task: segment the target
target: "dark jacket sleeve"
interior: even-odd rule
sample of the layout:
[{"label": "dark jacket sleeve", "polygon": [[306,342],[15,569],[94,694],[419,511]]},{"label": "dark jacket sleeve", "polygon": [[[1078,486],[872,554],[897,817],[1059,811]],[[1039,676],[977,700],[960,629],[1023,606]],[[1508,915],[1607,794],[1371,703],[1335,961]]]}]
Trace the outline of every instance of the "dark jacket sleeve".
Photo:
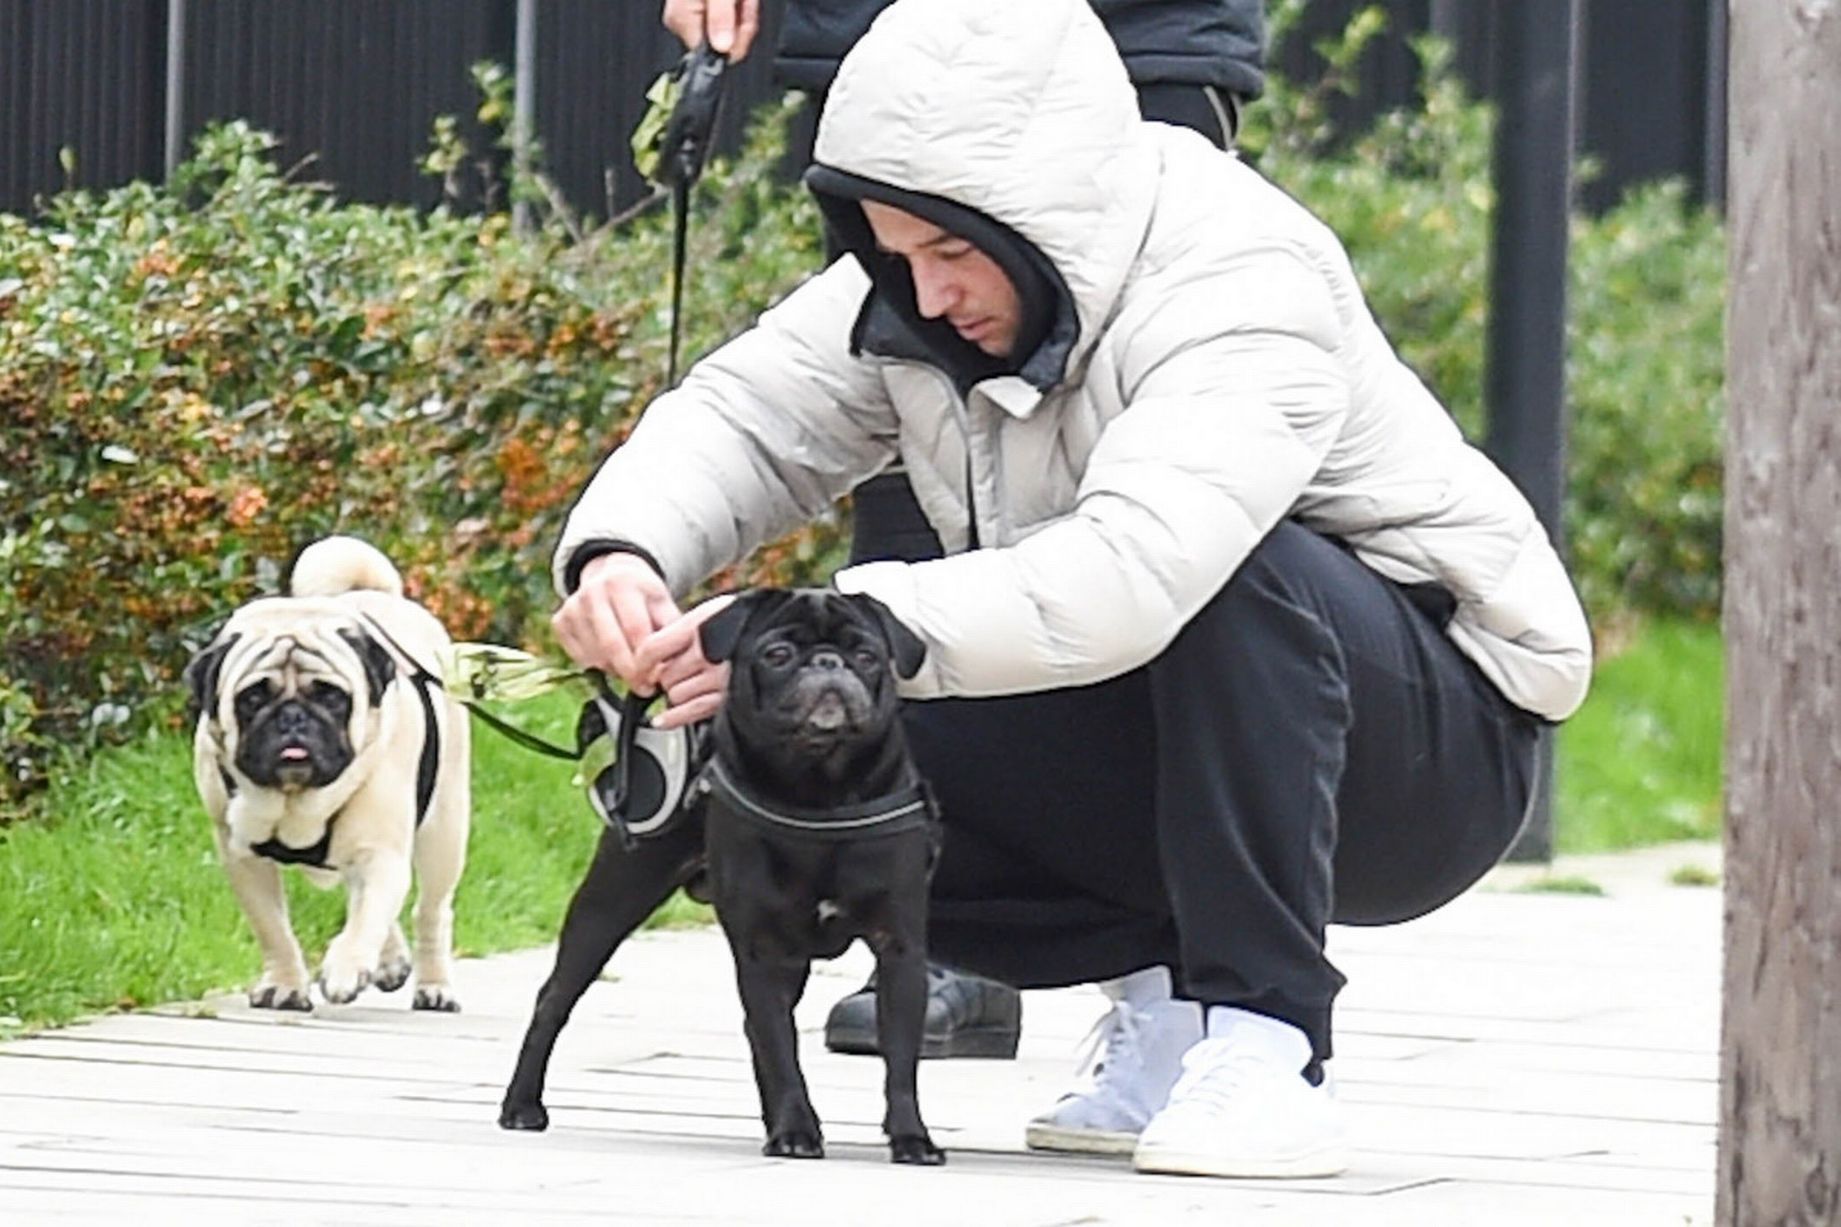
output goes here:
[{"label": "dark jacket sleeve", "polygon": [[[1263,16],[1261,0],[1092,0],[1093,6],[1115,39],[1134,84],[1161,82],[1216,85],[1242,98],[1256,97],[1263,88]],[[787,0],[775,64],[777,78],[788,86],[822,92],[828,88],[842,58],[890,0]]]}]

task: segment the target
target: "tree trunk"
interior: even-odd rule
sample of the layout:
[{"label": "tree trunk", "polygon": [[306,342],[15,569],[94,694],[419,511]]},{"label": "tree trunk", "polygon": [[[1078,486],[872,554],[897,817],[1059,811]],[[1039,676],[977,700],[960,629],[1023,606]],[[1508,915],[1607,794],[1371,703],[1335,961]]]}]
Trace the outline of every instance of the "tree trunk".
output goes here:
[{"label": "tree trunk", "polygon": [[1841,1224],[1841,0],[1734,0],[1730,13],[1729,294],[1727,320],[1729,422],[1725,512],[1726,759],[1726,941],[1718,1221],[1730,1227]]}]

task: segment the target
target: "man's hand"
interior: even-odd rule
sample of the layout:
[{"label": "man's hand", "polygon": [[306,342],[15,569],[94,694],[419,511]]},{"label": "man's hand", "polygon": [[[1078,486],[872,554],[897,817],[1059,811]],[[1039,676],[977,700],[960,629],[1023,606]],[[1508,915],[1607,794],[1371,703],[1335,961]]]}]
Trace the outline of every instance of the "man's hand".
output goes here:
[{"label": "man's hand", "polygon": [[563,603],[551,620],[560,644],[577,664],[614,674],[639,694],[653,694],[659,689],[657,679],[635,664],[639,646],[656,631],[677,621],[682,615],[663,580],[644,559],[632,553],[616,552],[594,558],[582,568],[580,586]]},{"label": "man's hand", "polygon": [[727,56],[734,63],[746,57],[759,28],[759,0],[664,0],[662,24],[688,48],[693,48],[707,37],[712,49]]},{"label": "man's hand", "polygon": [[734,600],[732,593],[707,600],[644,640],[636,654],[635,669],[654,678],[667,697],[668,708],[651,722],[655,727],[667,729],[683,726],[713,715],[720,707],[727,688],[729,665],[710,662],[702,653],[699,631],[702,624]]}]

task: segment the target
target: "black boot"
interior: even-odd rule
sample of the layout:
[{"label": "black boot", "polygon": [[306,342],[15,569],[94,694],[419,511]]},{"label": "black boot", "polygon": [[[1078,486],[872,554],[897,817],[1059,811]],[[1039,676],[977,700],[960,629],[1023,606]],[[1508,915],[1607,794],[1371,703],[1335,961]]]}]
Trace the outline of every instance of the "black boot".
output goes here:
[{"label": "black boot", "polygon": [[[920,1055],[924,1058],[958,1057],[1008,1059],[1015,1057],[1020,1034],[1021,996],[1016,989],[998,982],[929,965],[926,1023]],[[864,1055],[879,1055],[876,1019],[875,978],[873,974],[862,989],[839,1000],[830,1012],[825,1029],[825,1047],[834,1052]]]}]

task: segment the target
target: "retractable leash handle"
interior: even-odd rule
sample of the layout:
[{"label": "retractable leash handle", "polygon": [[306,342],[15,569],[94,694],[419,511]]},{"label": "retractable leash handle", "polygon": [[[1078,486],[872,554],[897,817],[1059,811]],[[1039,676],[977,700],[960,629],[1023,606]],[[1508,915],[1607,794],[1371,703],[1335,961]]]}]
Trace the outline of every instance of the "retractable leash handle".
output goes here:
[{"label": "retractable leash handle", "polygon": [[695,735],[688,729],[657,729],[649,725],[646,714],[660,696],[615,695],[602,674],[594,674],[596,693],[585,708],[578,724],[578,743],[584,753],[593,741],[604,736],[612,740],[615,758],[587,783],[591,806],[629,849],[639,840],[659,832],[680,812],[695,759]]},{"label": "retractable leash handle", "polygon": [[684,56],[674,73],[677,97],[665,125],[660,145],[661,156],[657,174],[658,182],[669,188],[688,188],[700,175],[708,156],[722,100],[727,57],[714,50],[706,40]]}]

